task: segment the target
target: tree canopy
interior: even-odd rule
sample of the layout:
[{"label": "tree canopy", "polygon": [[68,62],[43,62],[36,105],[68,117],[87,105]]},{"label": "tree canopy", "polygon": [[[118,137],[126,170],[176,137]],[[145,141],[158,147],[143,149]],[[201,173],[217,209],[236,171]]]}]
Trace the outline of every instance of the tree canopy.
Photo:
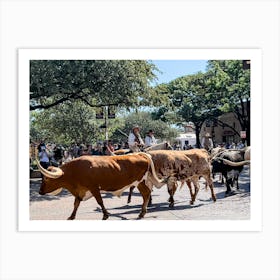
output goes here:
[{"label": "tree canopy", "polygon": [[211,78],[209,82],[211,91],[216,93],[220,100],[220,109],[222,113],[229,112],[233,112],[239,121],[242,128],[244,130],[247,132],[247,139],[250,145],[250,76],[250,70],[246,69],[245,71],[243,68],[243,60],[222,60],[218,61],[217,60],[213,61],[208,61],[208,72]]},{"label": "tree canopy", "polygon": [[99,126],[95,118],[95,113],[94,109],[88,106],[81,101],[77,100],[71,102],[67,101],[47,110],[33,111],[30,118],[30,125],[31,129],[30,134],[31,138],[35,140],[42,139],[50,139],[54,142],[58,143],[69,144],[73,142],[80,143],[91,143],[101,136],[99,129]]},{"label": "tree canopy", "polygon": [[159,119],[164,119],[167,112],[166,108],[172,108],[167,111],[177,112],[177,116],[180,116],[183,121],[187,122],[192,121],[195,125],[197,142],[197,146],[200,147],[199,138],[200,130],[203,124],[208,119],[218,121],[218,117],[225,113],[232,112],[236,115],[243,129],[247,131],[247,139],[250,144],[250,71],[243,69],[241,60],[218,60],[208,62],[207,72],[203,73],[200,72],[195,74],[181,77],[174,80],[169,83],[158,86],[155,91],[164,96],[168,96],[169,100],[165,108],[160,108],[155,116]]},{"label": "tree canopy", "polygon": [[156,78],[155,72],[156,68],[152,63],[142,60],[30,60],[30,110],[41,109],[47,109],[67,101],[74,101],[79,100],[92,107],[96,107],[104,105],[116,105],[127,108],[142,105],[146,105],[145,102],[152,93],[150,85],[151,81]]},{"label": "tree canopy", "polygon": [[[190,121],[195,124],[197,143],[199,148],[199,135],[203,123],[208,120],[213,120],[221,122],[218,117],[225,113],[233,112],[239,121],[243,130],[247,131],[247,140],[250,145],[250,70],[243,70],[242,60],[216,60],[208,61],[207,71],[181,77],[170,82],[152,87],[150,82],[156,78],[156,67],[151,62],[142,60],[31,60],[30,65],[30,107],[31,113],[30,124],[30,131],[31,137],[51,138],[58,142],[68,143],[73,141],[78,142],[91,142],[104,139],[104,131],[100,128],[101,122],[95,119],[95,114],[98,107],[110,105],[115,105],[118,113],[122,109],[135,109],[137,113],[119,114],[115,120],[110,120],[108,128],[109,138],[116,140],[126,140],[125,134],[128,134],[133,124],[137,123],[141,126],[143,134],[150,129],[154,129],[158,138],[171,140],[177,136],[178,130],[174,129],[174,125]],[[154,111],[140,111],[141,106],[154,106]]]}]

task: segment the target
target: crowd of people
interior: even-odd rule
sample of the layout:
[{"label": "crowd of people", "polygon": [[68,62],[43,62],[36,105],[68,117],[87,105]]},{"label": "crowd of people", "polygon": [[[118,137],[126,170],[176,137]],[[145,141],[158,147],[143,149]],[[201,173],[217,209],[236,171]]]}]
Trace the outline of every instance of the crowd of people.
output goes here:
[{"label": "crowd of people", "polygon": [[127,142],[115,143],[110,140],[102,142],[99,142],[94,145],[90,144],[78,143],[73,143],[69,146],[64,146],[59,144],[53,143],[47,143],[43,138],[39,144],[33,143],[32,142],[32,146],[37,150],[32,152],[31,158],[39,158],[40,163],[42,167],[46,168],[51,165],[56,166],[66,163],[70,161],[75,158],[79,157],[83,155],[112,155],[116,151],[120,149],[129,149],[134,152],[141,151],[145,147],[149,147],[157,143],[156,139],[155,139],[153,130],[149,130],[146,135],[145,140],[143,141],[140,134],[140,128],[138,125],[134,125],[128,137]]},{"label": "crowd of people", "polygon": [[[110,140],[98,143],[94,145],[90,144],[73,143],[68,147],[60,145],[53,143],[45,143],[45,140],[41,140],[37,147],[37,154],[32,156],[35,158],[39,158],[40,163],[42,167],[46,168],[51,165],[56,166],[66,163],[70,161],[75,158],[79,157],[83,155],[112,155],[116,151],[120,149],[128,149],[134,152],[144,151],[142,149],[158,144],[154,134],[154,130],[150,129],[146,134],[144,140],[142,139],[141,134],[140,128],[138,125],[134,125],[131,130],[129,134],[126,142],[118,143],[114,143]],[[214,147],[214,145],[209,133],[206,133],[202,139],[201,143],[202,147],[209,151]],[[228,144],[222,143],[215,146],[223,147],[230,149],[242,149],[244,145],[241,140],[238,144],[234,143]],[[182,149],[186,150],[195,148],[187,143],[186,142]],[[179,143],[175,142],[172,147],[175,150],[181,150]]]}]

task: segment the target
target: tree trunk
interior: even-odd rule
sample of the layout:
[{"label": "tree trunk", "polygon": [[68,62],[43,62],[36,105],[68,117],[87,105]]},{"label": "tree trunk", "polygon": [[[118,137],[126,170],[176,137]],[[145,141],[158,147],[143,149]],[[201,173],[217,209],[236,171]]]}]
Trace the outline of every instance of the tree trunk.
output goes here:
[{"label": "tree trunk", "polygon": [[200,148],[201,146],[199,137],[200,135],[201,125],[196,123],[195,122],[195,127],[196,141],[196,148]]}]

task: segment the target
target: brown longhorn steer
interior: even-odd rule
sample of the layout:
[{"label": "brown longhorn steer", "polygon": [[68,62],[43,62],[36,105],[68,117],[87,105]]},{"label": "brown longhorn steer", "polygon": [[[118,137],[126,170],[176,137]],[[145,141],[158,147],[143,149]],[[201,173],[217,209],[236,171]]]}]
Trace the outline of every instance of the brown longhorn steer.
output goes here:
[{"label": "brown longhorn steer", "polygon": [[[193,204],[196,198],[199,188],[199,178],[202,177],[206,180],[206,183],[210,188],[213,201],[216,201],[216,199],[213,188],[213,182],[211,176],[211,170],[210,159],[208,154],[206,150],[202,149],[193,149],[185,151],[169,151],[165,150],[157,151],[150,151],[149,153],[152,157],[157,175],[159,178],[163,178],[167,179],[167,183],[168,191],[170,196],[169,201],[170,202],[169,206],[172,207],[174,206],[174,200],[173,196],[177,188],[177,181],[186,182],[190,191],[191,199],[190,203]],[[130,200],[133,189],[131,187],[128,199]],[[194,190],[192,190],[192,182],[194,186]]]},{"label": "brown longhorn steer", "polygon": [[83,156],[73,160],[63,165],[59,168],[55,167],[49,167],[47,171],[38,163],[39,169],[44,176],[39,193],[42,195],[47,194],[57,194],[64,188],[68,190],[75,198],[74,209],[72,213],[68,219],[71,220],[75,219],[76,213],[81,201],[84,201],[94,196],[97,202],[101,206],[103,213],[103,221],[109,217],[109,214],[104,206],[100,191],[112,192],[115,195],[120,196],[124,190],[133,185],[137,186],[143,197],[143,203],[139,218],[143,218],[147,210],[147,206],[150,196],[151,190],[153,185],[160,187],[165,183],[159,180],[155,172],[153,163],[150,156],[144,153],[137,153],[135,154],[116,156]]}]

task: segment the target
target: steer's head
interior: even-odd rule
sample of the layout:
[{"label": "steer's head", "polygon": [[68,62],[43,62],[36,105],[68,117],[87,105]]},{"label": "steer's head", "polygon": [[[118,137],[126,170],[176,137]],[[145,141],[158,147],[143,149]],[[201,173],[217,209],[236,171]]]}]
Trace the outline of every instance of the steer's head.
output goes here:
[{"label": "steer's head", "polygon": [[173,150],[173,149],[170,143],[169,142],[165,142],[165,149],[168,150]]},{"label": "steer's head", "polygon": [[64,174],[62,170],[60,168],[51,166],[46,169],[43,168],[37,160],[37,164],[39,169],[43,176],[42,183],[39,192],[40,195],[48,194],[51,195],[56,195],[62,191],[62,189],[60,183],[60,179],[63,175]]}]

